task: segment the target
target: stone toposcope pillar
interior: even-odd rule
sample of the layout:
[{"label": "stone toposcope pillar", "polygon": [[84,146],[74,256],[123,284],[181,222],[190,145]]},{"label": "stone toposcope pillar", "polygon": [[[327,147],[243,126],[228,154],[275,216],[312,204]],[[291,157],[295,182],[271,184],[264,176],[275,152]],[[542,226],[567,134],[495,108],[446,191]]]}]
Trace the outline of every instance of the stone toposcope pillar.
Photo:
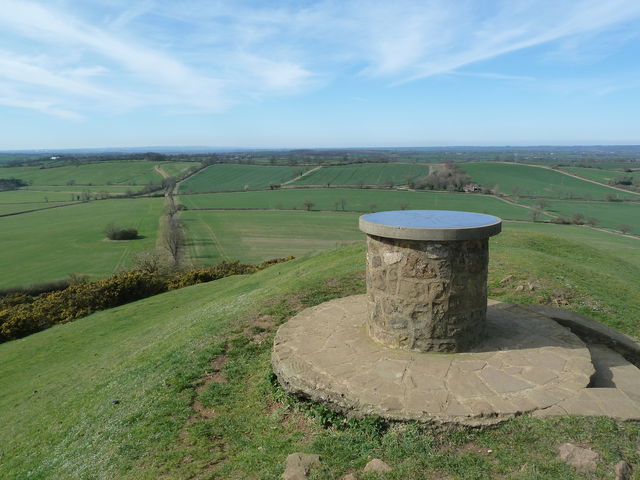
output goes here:
[{"label": "stone toposcope pillar", "polygon": [[366,324],[369,335],[378,342],[389,347],[425,352],[461,352],[471,348],[483,338],[486,325],[488,250],[488,238],[501,232],[501,221],[498,217],[468,212],[433,210],[406,210],[379,212],[361,216],[359,226],[368,236],[366,275],[367,291],[367,315]]}]

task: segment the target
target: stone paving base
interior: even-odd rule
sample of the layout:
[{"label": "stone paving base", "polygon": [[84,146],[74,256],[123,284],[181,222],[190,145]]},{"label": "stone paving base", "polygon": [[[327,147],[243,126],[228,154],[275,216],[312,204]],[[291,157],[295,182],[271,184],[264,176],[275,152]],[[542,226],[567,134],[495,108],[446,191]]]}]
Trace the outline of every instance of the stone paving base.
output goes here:
[{"label": "stone paving base", "polygon": [[587,345],[577,336],[554,321],[550,312],[527,306],[490,302],[487,310],[488,332],[486,340],[471,352],[454,354],[422,353],[391,349],[375,342],[365,333],[366,297],[361,295],[334,300],[305,310],[279,328],[272,353],[273,368],[281,384],[291,393],[311,399],[352,416],[375,415],[394,420],[414,420],[437,424],[457,424],[473,426],[494,424],[528,411],[540,416],[569,414],[606,415],[622,419],[640,419],[640,370],[622,356],[603,345]]}]

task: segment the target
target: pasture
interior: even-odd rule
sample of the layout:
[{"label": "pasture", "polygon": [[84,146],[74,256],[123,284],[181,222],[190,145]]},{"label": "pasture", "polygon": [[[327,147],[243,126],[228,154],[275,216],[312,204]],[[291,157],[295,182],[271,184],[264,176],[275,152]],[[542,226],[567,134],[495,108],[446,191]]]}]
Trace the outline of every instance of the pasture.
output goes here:
[{"label": "pasture", "polygon": [[637,199],[638,195],[621,191],[572,177],[551,169],[526,165],[484,162],[480,163],[463,163],[458,165],[471,177],[473,182],[483,185],[491,185],[496,187],[499,193],[516,196],[529,196],[568,199],[606,199],[607,195],[613,195],[621,199]]},{"label": "pasture", "polygon": [[[160,198],[142,198],[138,199],[116,199],[75,204],[70,206],[0,218],[0,229],[3,247],[0,253],[0,287],[15,286],[64,278],[71,273],[88,275],[92,278],[103,277],[131,265],[131,256],[136,252],[154,249],[164,200]],[[104,228],[111,222],[121,226],[137,228],[142,238],[137,240],[117,242],[104,241]]]},{"label": "pasture", "polygon": [[251,209],[306,210],[305,202],[313,202],[312,210],[368,212],[378,210],[422,209],[460,210],[491,214],[504,218],[519,220],[528,220],[529,209],[514,205],[492,196],[472,194],[437,192],[423,192],[369,189],[331,189],[288,189],[275,191],[223,193],[204,195],[187,195],[179,196],[179,201],[189,208],[203,209],[210,208],[227,209],[240,208]]},{"label": "pasture", "polygon": [[[163,177],[153,169],[157,163],[148,161],[106,161],[85,164],[41,167],[0,167],[0,178],[18,178],[28,182],[32,182],[32,186],[47,185],[89,185],[87,186],[118,184],[123,185],[143,185],[160,181]],[[186,164],[188,168],[192,164],[188,162],[181,162],[177,165]]]},{"label": "pasture", "polygon": [[242,165],[236,164],[217,164],[206,168],[179,185],[179,193],[189,193],[231,191],[254,190],[267,189],[272,184],[281,184],[297,177],[301,173],[312,167],[272,166]]},{"label": "pasture", "polygon": [[592,180],[602,183],[607,184],[617,178],[624,177],[631,177],[636,183],[640,183],[640,172],[637,171],[633,172],[616,171],[592,168],[568,167],[562,167],[561,170]]},{"label": "pasture", "polygon": [[378,163],[364,163],[336,166],[324,166],[293,183],[293,185],[334,186],[346,186],[369,185],[378,186],[407,184],[409,180],[427,176],[430,168],[428,164]]},{"label": "pasture", "polygon": [[37,203],[56,202],[68,202],[72,200],[71,196],[71,192],[61,191],[33,191],[22,189],[18,190],[0,191],[0,205],[19,203]]},{"label": "pasture", "polygon": [[[629,232],[640,235],[640,202],[608,202],[560,200],[548,200],[549,206],[544,210],[571,219],[572,215],[581,214],[584,220],[591,219],[597,220],[595,226],[607,228],[616,230],[620,230],[620,225],[627,224],[630,226]],[[536,203],[531,199],[520,199],[521,202],[531,204]]]},{"label": "pasture", "polygon": [[181,218],[186,222],[189,254],[192,262],[198,264],[211,264],[226,260],[238,260],[251,263],[259,262],[272,258],[292,255],[299,256],[337,247],[346,243],[363,240],[365,235],[358,230],[358,214],[353,213],[317,212],[238,211],[188,211],[182,211]]}]

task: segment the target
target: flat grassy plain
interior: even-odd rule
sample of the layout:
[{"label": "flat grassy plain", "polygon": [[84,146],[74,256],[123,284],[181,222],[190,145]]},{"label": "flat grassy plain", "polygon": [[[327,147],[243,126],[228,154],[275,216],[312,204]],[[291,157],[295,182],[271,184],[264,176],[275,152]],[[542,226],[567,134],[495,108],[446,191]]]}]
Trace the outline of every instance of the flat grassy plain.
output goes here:
[{"label": "flat grassy plain", "polygon": [[32,167],[8,167],[0,168],[0,178],[16,178],[33,182],[33,186],[42,185],[67,185],[71,180],[77,185],[106,185],[110,184],[141,185],[158,181],[162,179],[161,175],[154,170],[156,163],[147,161],[106,161],[73,166],[68,165],[57,167],[48,168]]},{"label": "flat grassy plain", "polygon": [[632,177],[636,182],[640,182],[640,172],[632,172],[616,171],[592,168],[568,167],[561,167],[561,170],[586,178],[599,182],[607,184],[614,179],[621,177]]},{"label": "flat grassy plain", "polygon": [[597,199],[606,199],[607,195],[614,195],[622,199],[637,199],[638,195],[621,191],[578,179],[550,169],[525,165],[496,163],[492,162],[481,162],[477,163],[463,163],[458,165],[471,177],[473,182],[483,185],[497,185],[499,192],[508,195],[536,196],[554,198]]},{"label": "flat grassy plain", "polygon": [[[631,228],[628,232],[640,235],[640,202],[597,202],[561,200],[550,200],[549,205],[545,210],[568,218],[577,213],[583,214],[585,219],[592,217],[597,219],[596,227],[597,226],[618,230],[621,224],[628,224]],[[519,199],[520,202],[533,205],[536,202],[531,199]]]},{"label": "flat grassy plain", "polygon": [[211,264],[226,260],[239,260],[243,262],[256,263],[272,258],[292,255],[298,256],[329,249],[355,241],[362,241],[365,235],[358,230],[358,214],[347,212],[302,212],[254,211],[202,211],[188,210],[182,212],[181,217],[186,223],[190,258],[196,264]]},{"label": "flat grassy plain", "polygon": [[[275,327],[300,309],[335,297],[363,292],[364,242],[279,265],[250,276],[233,277],[172,292],[99,313],[0,346],[0,428],[1,448],[0,478],[131,479],[281,479],[286,455],[295,452],[318,453],[322,458],[321,467],[311,474],[314,480],[334,480],[361,468],[372,458],[381,458],[393,467],[392,473],[357,477],[418,480],[429,478],[474,479],[509,478],[559,480],[586,478],[558,460],[557,445],[566,442],[589,446],[600,453],[598,469],[587,478],[611,479],[614,465],[623,459],[636,466],[639,462],[640,425],[601,418],[574,417],[538,419],[524,415],[494,428],[441,431],[417,425],[389,426],[375,420],[350,421],[289,397],[271,381],[270,353]],[[568,240],[555,234],[522,230],[546,225],[516,224],[491,240],[490,296],[503,300],[537,302],[544,297],[566,300],[569,308],[590,313],[630,334],[639,335],[640,304],[634,289],[640,270],[601,247],[589,244],[588,237],[601,232],[583,233],[583,240]],[[536,282],[535,292],[517,289],[521,282]],[[224,383],[204,381],[215,374],[224,377]],[[622,237],[608,234],[612,250]]]},{"label": "flat grassy plain", "polygon": [[240,165],[235,164],[218,164],[206,168],[180,185],[179,193],[188,193],[228,191],[257,190],[269,188],[270,184],[281,184],[296,177],[299,171],[307,171],[312,167],[274,166]]},{"label": "flat grassy plain", "polygon": [[142,189],[143,185],[35,185],[21,188],[20,191],[49,192],[61,192],[74,193],[78,194],[87,191],[94,193],[105,192],[117,194],[124,194],[130,191],[136,192]]},{"label": "flat grassy plain", "polygon": [[429,173],[429,164],[375,163],[364,163],[351,165],[335,166],[324,166],[310,174],[296,181],[294,185],[335,185],[357,186],[361,181],[363,185],[382,186],[389,182],[396,184],[407,184],[408,179],[413,179],[421,177],[426,177]]},{"label": "flat grassy plain", "polygon": [[67,202],[71,201],[71,193],[69,192],[50,191],[42,192],[26,190],[20,190],[0,191],[0,205],[19,203],[46,203],[47,198],[49,202]]},{"label": "flat grassy plain", "polygon": [[501,200],[492,196],[472,194],[437,192],[423,192],[369,189],[287,189],[275,191],[220,193],[216,194],[182,195],[178,200],[188,208],[239,208],[289,210],[306,210],[304,202],[309,201],[313,203],[312,210],[331,210],[365,212],[381,210],[421,209],[460,210],[491,214],[510,219],[523,220],[528,218],[528,209]]},{"label": "flat grassy plain", "polygon": [[[96,201],[36,212],[0,218],[0,229],[3,247],[0,253],[0,287],[13,286],[64,278],[70,273],[85,274],[94,278],[106,276],[121,268],[129,267],[131,255],[136,252],[155,249],[158,226],[164,200],[160,198],[144,198],[140,199],[119,199]],[[111,222],[121,226],[137,228],[142,239],[118,242],[104,241],[104,228]]]}]

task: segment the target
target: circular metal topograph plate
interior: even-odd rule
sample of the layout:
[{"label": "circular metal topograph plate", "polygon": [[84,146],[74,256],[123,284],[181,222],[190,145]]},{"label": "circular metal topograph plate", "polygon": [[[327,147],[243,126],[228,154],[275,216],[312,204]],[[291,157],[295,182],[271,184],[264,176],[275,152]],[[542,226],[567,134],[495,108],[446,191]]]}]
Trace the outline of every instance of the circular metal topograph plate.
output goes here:
[{"label": "circular metal topograph plate", "polygon": [[502,220],[494,216],[470,212],[439,210],[402,210],[400,211],[388,211],[378,212],[361,216],[359,220],[359,226],[362,231],[368,234],[382,237],[411,240],[447,241],[481,239],[500,233]]}]

